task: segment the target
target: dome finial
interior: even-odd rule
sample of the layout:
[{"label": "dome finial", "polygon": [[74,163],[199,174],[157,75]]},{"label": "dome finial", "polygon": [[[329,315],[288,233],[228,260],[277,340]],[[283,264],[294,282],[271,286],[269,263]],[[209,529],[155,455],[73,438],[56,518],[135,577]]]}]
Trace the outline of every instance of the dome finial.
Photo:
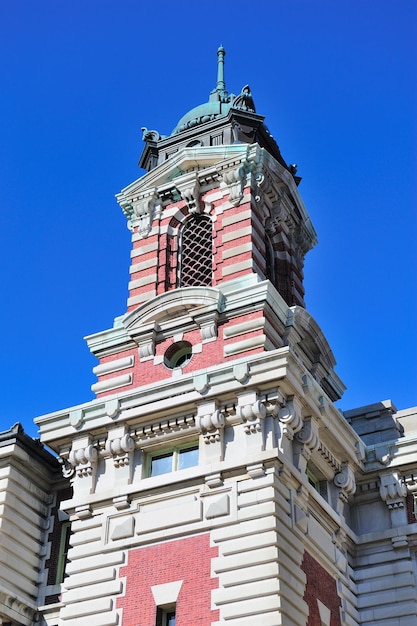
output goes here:
[{"label": "dome finial", "polygon": [[217,51],[218,61],[218,67],[217,80],[216,91],[225,92],[226,88],[224,77],[224,58],[226,54],[225,50],[221,44]]},{"label": "dome finial", "polygon": [[[228,93],[227,94],[226,86],[224,78],[224,58],[226,54],[225,50],[221,44],[217,50],[218,64],[217,77],[217,81],[216,88],[211,92],[212,96],[214,94],[215,98],[213,99],[218,99],[222,100],[227,97]],[[209,98],[212,100],[213,98]]]}]

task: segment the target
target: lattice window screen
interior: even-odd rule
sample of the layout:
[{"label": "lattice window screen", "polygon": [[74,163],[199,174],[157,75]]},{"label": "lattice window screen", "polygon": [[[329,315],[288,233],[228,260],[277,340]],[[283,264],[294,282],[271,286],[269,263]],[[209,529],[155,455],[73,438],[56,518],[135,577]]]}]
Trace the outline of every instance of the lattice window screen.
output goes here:
[{"label": "lattice window screen", "polygon": [[208,286],[212,284],[212,266],[213,246],[212,223],[211,219],[207,216],[203,215],[196,215],[190,217],[185,223],[182,229],[181,237],[180,256],[180,275],[179,286],[183,287],[194,286]]}]

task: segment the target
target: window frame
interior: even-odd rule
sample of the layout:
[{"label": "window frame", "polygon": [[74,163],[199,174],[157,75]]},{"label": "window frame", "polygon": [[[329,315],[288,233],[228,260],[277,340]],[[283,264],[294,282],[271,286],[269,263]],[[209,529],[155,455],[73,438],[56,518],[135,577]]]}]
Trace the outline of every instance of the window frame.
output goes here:
[{"label": "window frame", "polygon": [[[198,453],[197,463],[189,467],[198,467],[200,458],[199,451],[199,441],[194,441],[188,443],[171,446],[152,451],[146,454],[146,477],[151,478],[168,474],[175,472],[182,471],[179,467],[180,452],[195,449]],[[152,460],[157,457],[163,457],[164,455],[168,455],[172,456],[171,469],[172,470],[158,474],[152,474]],[[189,469],[188,467],[183,469]]]},{"label": "window frame", "polygon": [[[214,257],[213,220],[211,216],[205,213],[194,213],[187,216],[187,217],[179,229],[178,238],[177,261],[177,287],[180,288],[192,286],[209,286],[213,285],[214,271],[213,267]],[[198,220],[203,220],[210,224],[211,230],[210,251],[209,253],[208,247],[205,251],[204,257],[208,263],[210,259],[210,277],[208,276],[206,281],[194,285],[188,285],[188,281],[184,277],[184,267],[186,267],[186,263],[184,263],[184,231],[190,227],[190,223],[194,221],[197,225]],[[190,237],[187,233],[186,237]]]},{"label": "window frame", "polygon": [[309,483],[316,492],[328,502],[328,481],[324,478],[320,478],[311,466],[307,466],[306,471],[306,475]]}]

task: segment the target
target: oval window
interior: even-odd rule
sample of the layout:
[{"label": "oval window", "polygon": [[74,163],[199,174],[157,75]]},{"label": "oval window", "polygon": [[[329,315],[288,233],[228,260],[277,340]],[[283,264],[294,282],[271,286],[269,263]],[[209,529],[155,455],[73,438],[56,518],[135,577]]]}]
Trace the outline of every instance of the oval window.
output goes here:
[{"label": "oval window", "polygon": [[164,363],[166,367],[172,369],[185,366],[191,359],[192,355],[192,346],[189,342],[185,341],[181,341],[173,344],[169,347],[165,353],[164,358]]}]

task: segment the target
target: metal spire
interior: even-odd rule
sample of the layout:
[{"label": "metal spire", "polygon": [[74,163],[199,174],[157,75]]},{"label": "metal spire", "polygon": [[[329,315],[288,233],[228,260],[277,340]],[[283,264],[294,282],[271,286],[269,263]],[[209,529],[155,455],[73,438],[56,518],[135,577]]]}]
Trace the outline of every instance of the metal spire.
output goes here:
[{"label": "metal spire", "polygon": [[[214,93],[215,99],[224,100],[228,95],[224,78],[224,59],[226,54],[225,50],[221,44],[217,51],[218,63],[217,77],[217,81],[216,88],[211,92],[212,96]],[[214,99],[211,96],[210,100]]]},{"label": "metal spire", "polygon": [[225,50],[221,44],[217,51],[218,61],[218,65],[217,80],[216,91],[222,92],[226,92],[226,87],[224,77],[224,58],[226,54]]}]

